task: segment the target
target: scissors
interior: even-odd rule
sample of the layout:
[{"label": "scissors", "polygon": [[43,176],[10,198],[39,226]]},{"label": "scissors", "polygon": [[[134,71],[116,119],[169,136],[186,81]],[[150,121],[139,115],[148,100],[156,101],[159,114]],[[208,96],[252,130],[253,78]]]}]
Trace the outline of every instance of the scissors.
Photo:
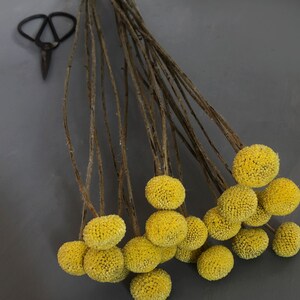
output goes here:
[{"label": "scissors", "polygon": [[[51,61],[52,51],[56,49],[60,44],[62,42],[69,38],[75,31],[77,22],[76,18],[72,15],[62,12],[54,12],[48,15],[41,14],[37,14],[26,18],[19,23],[17,28],[19,33],[24,37],[29,40],[33,42],[40,48],[41,52],[41,66],[42,76],[45,81],[48,74],[50,63]],[[52,21],[54,17],[62,17],[68,19],[72,21],[72,28],[61,37],[59,37]],[[37,19],[42,19],[43,21],[35,37],[30,36],[23,31],[23,26],[27,23]],[[45,42],[41,41],[41,37],[44,31],[48,24],[49,24],[50,29],[53,36],[54,40],[53,42]]]}]

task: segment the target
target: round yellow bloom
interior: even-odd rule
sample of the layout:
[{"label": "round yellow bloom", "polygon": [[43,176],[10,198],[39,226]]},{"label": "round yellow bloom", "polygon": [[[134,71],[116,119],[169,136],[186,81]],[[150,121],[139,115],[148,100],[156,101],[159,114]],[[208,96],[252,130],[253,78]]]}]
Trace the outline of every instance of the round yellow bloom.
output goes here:
[{"label": "round yellow bloom", "polygon": [[139,273],[143,273],[151,271],[156,268],[161,261],[161,252],[160,248],[152,244],[147,238],[143,237],[137,237],[132,239],[127,243],[123,249],[124,256],[126,268],[132,272]]},{"label": "round yellow bloom", "polygon": [[207,211],[203,219],[204,222],[208,230],[209,235],[213,238],[220,241],[224,241],[229,239],[236,235],[239,231],[241,227],[241,222],[238,222],[232,223],[228,221],[223,217],[219,214],[217,206]]},{"label": "round yellow bloom", "polygon": [[257,208],[254,214],[244,221],[245,224],[249,226],[258,227],[264,225],[270,220],[271,216],[261,205],[262,204],[258,204]]},{"label": "round yellow bloom", "polygon": [[181,182],[177,179],[166,175],[162,175],[151,178],[148,182],[145,189],[145,195],[148,201],[154,208],[159,209],[176,209],[184,202],[185,196],[185,189]]},{"label": "round yellow bloom", "polygon": [[83,266],[83,259],[85,254],[87,250],[87,247],[84,242],[80,241],[70,241],[72,242],[67,242],[62,245],[59,249],[57,255],[58,262],[60,267],[67,273],[71,275],[80,276],[85,274],[85,272]]},{"label": "round yellow bloom", "polygon": [[157,269],[148,273],[142,274],[137,275],[131,282],[130,287],[130,291],[133,299],[138,300],[164,300],[168,298],[171,292],[172,286],[171,278],[169,274],[165,271],[161,269]]},{"label": "round yellow bloom", "polygon": [[285,257],[291,257],[295,255],[299,252],[300,246],[300,227],[295,223],[291,222],[287,222],[280,225],[275,234],[275,236],[273,242],[272,247],[274,251],[278,256]]},{"label": "round yellow bloom", "polygon": [[175,257],[178,260],[185,263],[196,263],[199,257],[202,252],[202,250],[201,248],[193,250],[189,250],[177,248],[176,254]]},{"label": "round yellow bloom", "polygon": [[184,217],[179,213],[175,211],[157,211],[150,216],[146,222],[146,235],[149,240],[154,244],[158,246],[165,247],[171,247],[177,245],[184,240],[187,234],[187,223]]},{"label": "round yellow bloom", "polygon": [[92,279],[101,282],[112,282],[120,277],[124,270],[124,260],[122,252],[118,247],[114,247],[107,250],[101,250],[89,249],[86,254],[84,258],[84,269],[87,275]]},{"label": "round yellow bloom", "polygon": [[241,258],[246,260],[255,258],[259,256],[267,249],[269,242],[268,236],[264,230],[259,228],[253,228],[251,229],[241,229],[239,233],[234,237],[232,247],[233,251]]},{"label": "round yellow bloom", "polygon": [[83,231],[83,238],[87,246],[94,249],[99,250],[106,250],[117,245],[122,239],[125,235],[126,231],[126,227],[125,223],[123,219],[117,215],[110,215],[106,216],[97,217],[91,220],[85,227]]},{"label": "round yellow bloom", "polygon": [[170,260],[175,256],[177,248],[176,246],[171,246],[173,247],[159,247],[161,251],[161,262],[159,263],[163,263],[166,262]]},{"label": "round yellow bloom", "polygon": [[278,154],[276,153],[270,148],[264,145],[255,144],[251,146],[244,148],[238,152],[234,159],[233,164],[232,170],[233,176],[238,183],[250,187],[261,187],[266,185],[274,179],[277,175],[279,171],[279,166],[280,164]]},{"label": "round yellow bloom", "polygon": [[245,221],[248,218],[255,213],[257,207],[258,201],[256,193],[250,188],[240,185],[236,185],[229,188],[219,197],[217,206],[220,214],[230,222],[232,223]]},{"label": "round yellow bloom", "polygon": [[199,275],[208,280],[213,281],[221,279],[225,277],[229,274],[232,269],[234,265],[234,259],[232,254],[230,250],[225,247],[220,245],[216,245],[211,247],[207,250],[202,253],[198,259],[197,263],[197,267]]},{"label": "round yellow bloom", "polygon": [[193,216],[186,217],[187,227],[188,228],[186,238],[177,246],[180,248],[188,250],[194,250],[199,248],[204,244],[206,240],[208,235],[208,231],[204,223],[200,218]]},{"label": "round yellow bloom", "polygon": [[279,178],[274,180],[267,186],[265,190],[260,193],[261,202],[265,210],[272,215],[281,216],[287,215],[291,213],[298,207],[300,200],[300,191],[297,185],[292,181],[286,178]]}]

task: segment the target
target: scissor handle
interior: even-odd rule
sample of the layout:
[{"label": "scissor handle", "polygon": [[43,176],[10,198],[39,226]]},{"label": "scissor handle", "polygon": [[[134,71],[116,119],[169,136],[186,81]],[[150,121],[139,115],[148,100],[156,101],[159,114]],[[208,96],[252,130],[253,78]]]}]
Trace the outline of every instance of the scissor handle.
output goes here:
[{"label": "scissor handle", "polygon": [[[50,14],[49,13],[48,20],[49,24],[55,39],[59,40],[58,41],[58,42],[62,42],[67,39],[75,32],[77,23],[77,19],[72,15],[64,12],[54,12]],[[71,28],[66,34],[59,38],[54,26],[52,19],[58,16],[64,17],[69,19],[73,22],[73,26]]]},{"label": "scissor handle", "polygon": [[[74,16],[67,13],[61,12],[55,12],[48,15],[40,14],[34,15],[26,18],[20,22],[17,28],[19,33],[24,37],[36,43],[36,45],[45,50],[51,50],[56,48],[62,42],[71,36],[75,32],[77,21]],[[59,16],[67,18],[73,22],[73,26],[66,34],[61,37],[58,36],[57,32],[53,23],[52,18]],[[43,22],[39,30],[34,38],[27,34],[22,29],[23,25],[35,19],[43,19]],[[54,39],[54,43],[45,42],[41,41],[41,37],[48,23]]]},{"label": "scissor handle", "polygon": [[26,18],[19,23],[17,28],[19,33],[24,37],[29,40],[35,42],[35,39],[37,38],[34,38],[24,32],[23,29],[22,29],[25,24],[36,19],[44,19],[44,20],[43,24],[48,17],[48,16],[44,14],[35,14],[37,15],[30,16]]}]

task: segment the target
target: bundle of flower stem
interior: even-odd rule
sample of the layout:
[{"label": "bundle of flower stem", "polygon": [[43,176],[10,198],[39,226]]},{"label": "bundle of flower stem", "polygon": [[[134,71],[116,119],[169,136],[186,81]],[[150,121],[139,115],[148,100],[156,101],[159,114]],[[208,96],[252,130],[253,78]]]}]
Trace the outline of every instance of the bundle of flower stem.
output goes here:
[{"label": "bundle of flower stem", "polygon": [[[64,125],[70,157],[83,202],[79,240],[63,244],[58,253],[59,264],[68,273],[74,275],[86,274],[91,278],[100,282],[120,282],[130,273],[140,273],[131,282],[131,293],[134,299],[167,299],[172,287],[170,276],[157,266],[175,257],[182,262],[197,262],[198,273],[207,280],[218,280],[228,275],[233,267],[234,259],[231,251],[223,245],[208,246],[207,237],[217,242],[232,239],[232,249],[241,259],[252,259],[258,257],[267,249],[269,242],[268,236],[261,226],[266,225],[275,235],[272,246],[277,255],[287,257],[295,255],[300,250],[300,227],[292,222],[283,223],[276,231],[267,223],[272,216],[288,215],[296,209],[300,201],[300,191],[292,181],[286,178],[276,178],[279,171],[279,156],[270,148],[263,145],[244,146],[237,135],[226,122],[208,103],[184,72],[159,44],[147,28],[134,0],[111,0],[118,35],[122,50],[124,63],[122,72],[114,70],[102,24],[102,15],[94,0],[82,0],[78,15],[78,25],[67,69],[63,107],[64,113]],[[145,225],[145,234],[141,231],[138,220],[131,177],[135,175],[129,168],[127,149],[128,111],[129,101],[137,105],[141,114],[154,165],[153,176],[145,186],[145,198],[157,211],[150,216]],[[89,139],[89,154],[85,181],[81,175],[77,162],[68,121],[68,110],[71,72],[74,56],[79,44],[85,46],[87,102],[90,114]],[[180,145],[184,145],[195,159],[197,167],[202,170],[208,185],[217,201],[217,206],[209,210],[202,219],[188,212],[185,203]],[[109,145],[118,186],[118,209],[116,214],[107,215],[105,211],[105,186],[102,149],[104,143]],[[214,138],[206,128],[213,123],[236,154],[231,168],[218,148]],[[111,129],[111,120],[107,108],[107,93],[105,80],[109,80],[114,103],[116,108],[117,136]],[[125,206],[128,213],[135,237],[128,241],[124,248],[120,249],[117,245],[125,236],[126,226],[122,216]],[[90,194],[91,179],[95,165],[98,172],[98,181],[100,205],[98,212]],[[96,120],[99,116],[104,121],[107,140],[99,140]],[[229,174],[238,184],[230,186],[225,179]],[[86,224],[87,211],[91,212],[93,218]],[[84,32],[84,41],[79,40],[82,27]],[[119,142],[117,150],[113,142],[116,138]],[[121,153],[121,159],[117,160],[117,153]],[[122,88],[118,83],[122,79]]]}]

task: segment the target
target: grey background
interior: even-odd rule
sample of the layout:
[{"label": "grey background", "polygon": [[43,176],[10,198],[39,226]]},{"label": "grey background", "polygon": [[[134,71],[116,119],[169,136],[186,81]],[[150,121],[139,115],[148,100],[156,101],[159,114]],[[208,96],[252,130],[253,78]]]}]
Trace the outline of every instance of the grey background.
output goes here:
[{"label": "grey background", "polygon": [[[56,261],[56,251],[61,243],[77,238],[81,208],[80,196],[73,175],[66,147],[62,124],[61,102],[65,67],[71,40],[65,43],[54,53],[53,64],[47,82],[43,82],[40,75],[38,49],[18,36],[15,27],[21,19],[34,13],[48,13],[59,10],[75,13],[78,2],[68,0],[29,0],[23,1],[5,0],[0,3],[0,83],[1,97],[0,120],[0,227],[1,244],[0,251],[0,299],[6,300],[27,299],[33,300],[130,299],[127,282],[115,285],[96,283],[85,277],[78,278],[69,276],[60,270]],[[149,27],[157,38],[188,74],[213,106],[225,117],[246,144],[261,143],[269,145],[281,154],[281,175],[300,183],[300,128],[299,124],[300,104],[300,2],[296,0],[281,1],[277,0],[229,0],[225,1],[209,0],[158,0],[144,1],[138,0],[138,4]],[[225,280],[213,283],[205,281],[198,276],[194,267],[176,261],[165,264],[164,268],[171,274],[173,282],[172,299],[299,299],[300,287],[299,283],[300,261],[299,256],[289,259],[280,259],[269,250],[253,262],[236,259],[235,269]],[[142,127],[133,104],[130,114],[129,158],[133,172],[133,180],[142,224],[151,211],[143,197],[143,187],[152,174],[151,161]],[[85,93],[82,63],[78,55],[73,80],[74,102],[71,111],[71,127],[81,168],[85,166],[87,153],[85,131],[87,124],[86,112],[82,104]],[[186,154],[184,161],[186,167],[185,178],[189,210],[202,217],[205,210],[212,206],[211,197],[193,160]],[[109,198],[114,199],[115,184],[112,179],[112,171],[108,163],[106,169],[107,186],[106,193]],[[300,213],[298,209],[293,215],[271,221],[275,226],[284,220],[299,221]],[[113,33],[110,37],[110,48],[119,49]],[[100,1],[103,5],[109,17],[109,1]],[[227,157],[232,159],[232,153],[224,146]],[[110,28],[110,20],[105,22],[106,30]],[[114,206],[109,204],[109,209],[113,212]]]}]

